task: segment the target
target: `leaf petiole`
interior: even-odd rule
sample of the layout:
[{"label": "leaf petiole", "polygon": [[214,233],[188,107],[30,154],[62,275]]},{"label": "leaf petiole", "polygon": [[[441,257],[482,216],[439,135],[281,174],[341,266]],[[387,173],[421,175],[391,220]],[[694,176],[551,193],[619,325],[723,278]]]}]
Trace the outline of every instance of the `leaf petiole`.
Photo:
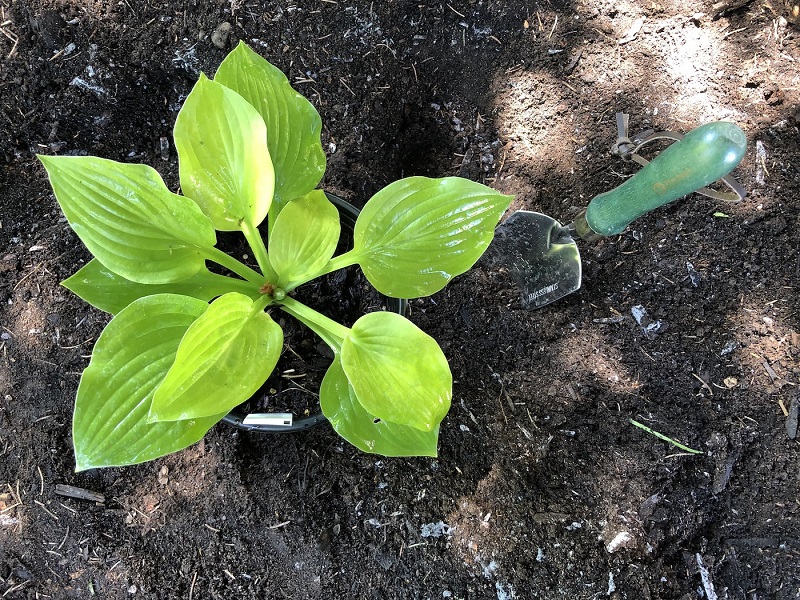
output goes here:
[{"label": "leaf petiole", "polygon": [[250,282],[260,287],[265,282],[265,277],[253,269],[244,264],[215,247],[204,249],[206,253],[205,258],[214,262],[224,267]]},{"label": "leaf petiole", "polygon": [[289,292],[313,279],[329,274],[341,269],[357,264],[361,260],[361,255],[354,250],[350,250],[340,255],[333,257],[321,271],[301,280],[292,282],[286,286],[286,291]]},{"label": "leaf petiole", "polygon": [[269,259],[268,253],[261,235],[257,227],[245,219],[241,224],[241,229],[247,240],[253,252],[257,262],[262,272],[268,281],[275,283],[278,279],[278,275],[273,268]]},{"label": "leaf petiole", "polygon": [[296,318],[315,332],[338,354],[341,350],[341,346],[344,339],[350,335],[351,330],[314,310],[298,301],[288,296],[286,296],[280,303],[281,309]]},{"label": "leaf petiole", "polygon": [[253,313],[263,311],[267,307],[271,305],[275,301],[272,297],[268,295],[264,295],[258,299],[253,301]]}]

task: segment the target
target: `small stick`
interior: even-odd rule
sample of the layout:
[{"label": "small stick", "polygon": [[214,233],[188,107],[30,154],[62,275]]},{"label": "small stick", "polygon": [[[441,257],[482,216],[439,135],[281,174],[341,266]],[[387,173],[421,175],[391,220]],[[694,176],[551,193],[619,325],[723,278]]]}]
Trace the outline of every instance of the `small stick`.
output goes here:
[{"label": "small stick", "polygon": [[456,14],[463,18],[466,18],[464,14],[461,13],[455,9],[449,4],[447,4],[448,8],[449,8]]},{"label": "small stick", "polygon": [[7,506],[1,510],[0,509],[0,514],[2,514],[11,510],[17,507],[17,506],[21,506],[21,502],[16,502],[12,504],[8,506]]},{"label": "small stick", "polygon": [[551,39],[555,29],[558,23],[558,15],[556,15],[553,25],[550,32],[548,36],[548,40]]},{"label": "small stick", "polygon": [[501,389],[500,393],[497,398],[498,405],[500,406],[501,412],[505,423],[508,424],[508,420],[501,401],[501,398],[503,394],[504,389],[504,385],[502,381],[501,382]]},{"label": "small stick", "polygon": [[786,407],[783,401],[784,400],[780,398],[779,397],[778,402],[782,411],[784,415],[784,417],[788,417],[789,416],[789,412]]},{"label": "small stick", "polygon": [[746,31],[744,30],[748,29],[743,27],[732,31],[727,33],[723,36],[723,39],[726,39],[731,36],[742,31]]},{"label": "small stick", "polygon": [[188,599],[191,600],[193,599],[193,593],[195,585],[197,578],[197,572],[194,572],[189,592]]},{"label": "small stick", "polygon": [[34,500],[34,503],[38,505],[49,515],[55,520],[59,520],[57,515],[56,515],[52,512],[46,508],[45,504],[37,500]]},{"label": "small stick", "polygon": [[4,598],[13,592],[21,590],[24,587],[30,583],[30,580],[26,581],[24,581],[21,583],[11,587],[4,593],[2,597]]},{"label": "small stick", "polygon": [[345,82],[343,78],[339,78],[341,84],[355,97],[356,95],[350,87]]},{"label": "small stick", "polygon": [[710,387],[707,382],[706,382],[700,377],[696,374],[692,373],[693,377],[698,380],[705,389],[709,392],[712,397],[713,395],[713,391]]},{"label": "small stick", "polygon": [[42,261],[37,265],[17,282],[12,291],[14,291],[27,279],[37,271],[43,265],[45,261]]},{"label": "small stick", "polygon": [[56,549],[56,551],[60,551],[66,542],[70,532],[70,530],[69,526],[67,526],[65,535],[63,539],[59,545]]},{"label": "small stick", "polygon": [[68,485],[60,484],[55,485],[55,493],[64,496],[84,500],[105,504],[105,498],[103,494]]}]

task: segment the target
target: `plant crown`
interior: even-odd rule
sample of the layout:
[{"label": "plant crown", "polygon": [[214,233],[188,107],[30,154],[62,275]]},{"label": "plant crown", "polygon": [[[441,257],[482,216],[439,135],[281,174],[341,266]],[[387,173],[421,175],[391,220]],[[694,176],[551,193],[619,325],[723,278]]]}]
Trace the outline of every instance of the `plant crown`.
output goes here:
[{"label": "plant crown", "polygon": [[[249,399],[265,382],[282,354],[283,332],[270,314],[277,308],[306,324],[330,346],[335,356],[320,386],[320,407],[338,434],[363,451],[390,456],[436,456],[439,425],[451,404],[452,377],[446,358],[436,342],[403,316],[389,312],[365,313],[350,329],[295,300],[291,291],[317,277],[357,263],[376,290],[389,297],[415,298],[435,293],[474,264],[492,240],[494,227],[512,199],[480,184],[454,177],[436,179],[409,177],[386,186],[368,201],[354,225],[354,248],[334,257],[340,233],[338,210],[318,188],[327,161],[320,142],[321,120],[312,104],[292,88],[284,74],[241,42],[223,61],[213,80],[202,74],[178,113],[174,131],[182,195],[170,191],[154,168],[85,156],[39,156],[68,223],[95,258],[62,284],[95,307],[114,315],[99,337],[78,388],[72,425],[77,470],[140,463],[184,448],[197,441],[233,408]],[[249,244],[259,268],[252,268],[216,248],[216,231],[241,231]],[[230,275],[215,274],[206,267],[208,260],[225,268]],[[267,246],[258,227],[266,228]]]}]

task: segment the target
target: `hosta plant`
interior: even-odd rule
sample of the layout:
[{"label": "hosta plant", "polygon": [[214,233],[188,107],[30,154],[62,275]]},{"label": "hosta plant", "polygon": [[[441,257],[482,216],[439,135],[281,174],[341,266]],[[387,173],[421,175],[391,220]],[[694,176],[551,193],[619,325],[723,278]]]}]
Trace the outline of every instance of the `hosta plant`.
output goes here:
[{"label": "hosta plant", "polygon": [[[319,388],[321,410],[339,434],[361,450],[391,456],[436,455],[439,425],[450,407],[452,378],[445,356],[435,341],[404,317],[387,311],[364,314],[349,329],[296,300],[292,292],[304,283],[338,269],[358,264],[371,284],[384,295],[409,299],[433,294],[473,265],[492,240],[494,227],[512,198],[461,178],[405,178],[386,187],[369,199],[354,225],[352,249],[334,257],[341,230],[337,209],[317,187],[326,167],[320,140],[321,119],[309,101],[292,89],[283,73],[242,43],[223,60],[213,80],[201,75],[178,114],[173,135],[178,156],[181,195],[170,191],[153,168],[87,156],[40,156],[66,220],[95,258],[62,284],[92,305],[114,315],[98,339],[78,390],[72,427],[77,469],[134,464],[163,456],[196,442],[234,407],[247,400],[266,381],[282,353],[283,332],[272,316],[280,310],[304,323],[332,348],[335,357]],[[249,267],[216,247],[216,231],[240,231],[249,243],[258,268]]]}]

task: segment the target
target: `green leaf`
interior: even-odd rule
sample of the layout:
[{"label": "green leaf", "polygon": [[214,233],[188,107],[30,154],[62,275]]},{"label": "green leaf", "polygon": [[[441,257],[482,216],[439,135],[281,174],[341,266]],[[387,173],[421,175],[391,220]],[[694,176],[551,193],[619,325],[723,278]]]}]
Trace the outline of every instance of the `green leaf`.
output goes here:
[{"label": "green leaf", "polygon": [[63,157],[39,156],[46,169],[56,197],[71,227],[93,255],[112,271],[132,281],[155,284],[179,281],[194,275],[204,267],[204,250],[214,247],[216,238],[212,224],[192,201],[169,191],[156,171],[145,165],[125,164],[94,157]]},{"label": "green leaf", "polygon": [[413,427],[383,421],[366,411],[358,400],[352,387],[349,383],[342,366],[340,358],[336,358],[326,373],[320,388],[320,402],[322,411],[337,433],[354,446],[365,452],[393,457],[408,456],[437,456],[437,449],[439,426],[430,431],[422,431]]},{"label": "green leaf", "polygon": [[241,230],[242,220],[256,227],[267,215],[273,196],[275,176],[267,144],[267,131],[264,121],[255,109],[237,93],[201,74],[200,78],[185,101],[177,117],[174,132],[175,143],[179,159],[180,180],[183,193],[195,201],[211,219],[216,229],[223,231]]},{"label": "green leaf", "polygon": [[144,462],[182,449],[199,440],[224,414],[194,420],[152,424],[147,421],[152,393],[162,381],[174,359],[179,343],[187,329],[209,306],[203,301],[183,296],[164,294],[139,299],[120,312],[106,327],[96,342],[90,363],[82,375],[77,394],[73,423],[73,440],[78,471],[99,467],[128,465]]},{"label": "green leaf", "polygon": [[413,427],[425,431],[433,431],[449,410],[452,394],[452,376],[446,358],[435,340],[402,316],[388,312],[375,312],[364,315],[356,321],[349,336],[343,340],[341,354],[342,366],[363,408],[376,417],[389,422]]},{"label": "green leaf", "polygon": [[287,204],[276,220],[269,242],[269,255],[271,263],[278,275],[278,287],[290,290],[293,282],[306,281],[318,275],[328,263],[335,252],[340,233],[339,212],[322,191],[316,190]]},{"label": "green leaf", "polygon": [[326,158],[320,141],[321,119],[313,105],[304,97],[293,89],[283,73],[249,48],[241,41],[221,64],[215,76],[216,81],[238,93],[258,111],[267,125],[269,150],[275,170],[275,201],[274,213],[278,214],[288,201],[306,194],[317,186],[325,172]]},{"label": "green leaf", "polygon": [[247,400],[266,380],[275,366],[282,350],[283,338],[282,330],[263,310],[263,306],[238,293],[229,293],[215,300],[201,317],[192,324],[181,342],[174,364],[153,397],[150,418],[155,421],[170,421],[203,417],[225,412]]},{"label": "green leaf", "polygon": [[471,181],[455,177],[440,179],[412,177],[392,183],[370,199],[357,219],[354,232],[354,252],[367,278],[378,291],[390,297],[412,298],[430,295],[442,289],[451,278],[470,269],[486,249],[493,238],[495,226],[513,198]]},{"label": "green leaf", "polygon": [[730,218],[730,215],[727,214],[723,212],[719,212],[719,211],[713,213],[713,216],[719,218]]},{"label": "green leaf", "polygon": [[190,296],[207,302],[230,291],[239,291],[257,300],[261,295],[255,286],[241,280],[212,273],[204,267],[186,280],[165,284],[141,284],[126,279],[102,265],[99,260],[93,259],[76,273],[62,282],[62,285],[93,306],[108,313],[115,314],[139,298],[152,295],[170,293]]}]

